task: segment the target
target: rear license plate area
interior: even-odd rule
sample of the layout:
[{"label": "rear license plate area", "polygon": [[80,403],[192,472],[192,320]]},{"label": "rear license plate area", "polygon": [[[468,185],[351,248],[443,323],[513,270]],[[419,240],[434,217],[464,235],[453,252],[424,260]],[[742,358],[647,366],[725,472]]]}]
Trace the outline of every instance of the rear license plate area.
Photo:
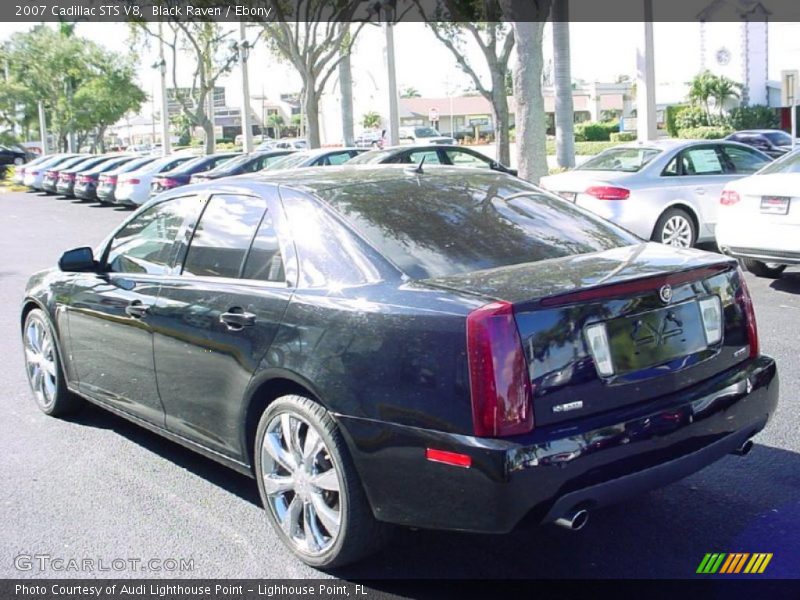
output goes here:
[{"label": "rear license plate area", "polygon": [[615,374],[625,374],[656,366],[680,357],[688,356],[701,351],[707,347],[702,319],[697,301],[693,300],[632,316],[617,318],[606,322],[607,335]]},{"label": "rear license plate area", "polygon": [[761,199],[760,209],[761,213],[767,214],[786,215],[788,212],[790,201],[790,197],[768,196],[763,196]]}]

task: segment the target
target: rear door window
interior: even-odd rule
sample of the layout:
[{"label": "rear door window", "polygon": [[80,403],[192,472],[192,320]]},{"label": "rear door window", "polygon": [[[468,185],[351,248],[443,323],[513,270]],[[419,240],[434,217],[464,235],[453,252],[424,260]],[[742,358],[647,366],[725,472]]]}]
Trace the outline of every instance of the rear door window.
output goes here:
[{"label": "rear door window", "polygon": [[722,150],[727,160],[728,172],[739,174],[752,174],[759,170],[771,161],[749,148],[732,146],[723,146]]},{"label": "rear door window", "polygon": [[286,282],[283,260],[277,234],[271,216],[268,211],[264,215],[246,258],[242,276],[245,279],[258,280],[272,282]]},{"label": "rear door window", "polygon": [[194,276],[236,278],[240,275],[246,255],[266,208],[264,199],[249,196],[215,195],[210,198],[195,229],[184,261],[183,274]]},{"label": "rear door window", "polygon": [[712,145],[692,148],[683,151],[680,156],[682,171],[682,175],[687,176],[714,175],[722,175],[724,172],[723,159],[719,152],[717,147]]},{"label": "rear door window", "polygon": [[452,165],[457,166],[480,168],[490,168],[490,159],[476,156],[471,153],[457,149],[448,149],[444,151],[448,159]]}]

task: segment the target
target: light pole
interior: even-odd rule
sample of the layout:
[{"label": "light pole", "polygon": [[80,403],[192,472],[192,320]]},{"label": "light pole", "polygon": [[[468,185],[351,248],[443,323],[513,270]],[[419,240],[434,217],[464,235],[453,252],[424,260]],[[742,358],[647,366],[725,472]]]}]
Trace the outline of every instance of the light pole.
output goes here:
[{"label": "light pole", "polygon": [[252,121],[250,107],[250,101],[249,78],[247,62],[250,50],[253,46],[246,40],[246,30],[244,21],[240,21],[240,41],[232,43],[231,47],[238,54],[242,72],[242,98],[241,121],[243,140],[243,151],[250,154],[253,150]]},{"label": "light pole", "polygon": [[40,133],[42,149],[42,155],[46,155],[48,152],[48,144],[46,124],[46,119],[44,103],[40,100],[38,103],[38,112]]},{"label": "light pole", "polygon": [[169,154],[171,149],[168,103],[166,85],[166,61],[164,57],[163,28],[162,23],[159,21],[159,61],[153,64],[152,67],[159,69],[160,76],[161,124],[162,148],[162,154],[165,156]]},{"label": "light pole", "polygon": [[653,24],[653,0],[643,0],[643,29],[639,43],[637,59],[637,137],[639,141],[655,140],[657,135],[655,86],[654,59]]}]

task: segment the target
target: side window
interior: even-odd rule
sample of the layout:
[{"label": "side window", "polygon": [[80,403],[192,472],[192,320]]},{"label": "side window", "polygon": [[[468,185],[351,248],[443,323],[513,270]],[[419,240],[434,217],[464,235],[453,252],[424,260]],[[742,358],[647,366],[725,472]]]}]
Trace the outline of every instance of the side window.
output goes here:
[{"label": "side window", "polygon": [[735,146],[724,146],[723,151],[729,163],[729,171],[737,174],[748,173],[754,173],[759,170],[770,161],[760,155],[756,152],[748,148],[744,148]]},{"label": "side window", "polygon": [[438,152],[435,150],[422,150],[409,153],[408,156],[408,160],[402,162],[409,162],[417,165],[424,157],[426,165],[441,164]]},{"label": "side window", "polygon": [[257,162],[258,166],[256,170],[260,170],[275,162],[280,159],[281,159],[288,155],[283,154],[284,155],[269,155],[263,157]]},{"label": "side window", "polygon": [[211,197],[196,227],[184,261],[183,275],[238,278],[244,259],[265,210],[266,203],[263,199],[246,196],[216,195]]},{"label": "side window", "polygon": [[683,166],[683,175],[721,175],[724,171],[722,162],[716,148],[712,146],[685,149],[681,154]]},{"label": "side window", "polygon": [[352,158],[352,157],[349,151],[329,155],[327,164],[332,165],[339,165],[343,164]]},{"label": "side window", "polygon": [[[444,151],[452,165],[457,166],[483,168],[489,168],[490,164],[490,159],[483,159],[470,153],[454,149],[448,149]],[[428,162],[426,158],[426,163]]]},{"label": "side window", "polygon": [[105,262],[107,272],[132,273],[163,274],[168,270],[174,241],[185,219],[199,210],[200,204],[195,196],[188,196],[159,203],[137,216],[115,235],[110,243]]},{"label": "side window", "polygon": [[679,154],[672,158],[662,172],[662,176],[677,176],[679,173],[678,166],[679,164],[680,154]]},{"label": "side window", "polygon": [[215,168],[232,159],[234,157],[228,156],[222,156],[224,157],[219,157],[215,159],[210,163],[209,168],[210,169],[211,169]]},{"label": "side window", "polygon": [[264,216],[246,258],[242,275],[243,279],[248,279],[275,282],[286,282],[283,261],[277,235],[269,211]]}]

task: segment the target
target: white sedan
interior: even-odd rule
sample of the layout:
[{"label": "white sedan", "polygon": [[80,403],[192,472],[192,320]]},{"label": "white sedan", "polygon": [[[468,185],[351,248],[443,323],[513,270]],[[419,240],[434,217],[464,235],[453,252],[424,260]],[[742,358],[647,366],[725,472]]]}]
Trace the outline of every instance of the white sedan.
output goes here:
[{"label": "white sedan", "polygon": [[140,205],[146,202],[150,197],[150,189],[153,178],[160,173],[170,171],[184,162],[197,157],[191,153],[181,153],[160,158],[135,171],[128,172],[119,176],[114,196],[116,203],[123,204]]},{"label": "white sedan", "polygon": [[800,149],[784,156],[753,175],[727,184],[721,194],[716,233],[717,243],[722,252],[741,259],[747,269],[757,276],[779,278],[788,265],[800,264]]}]

